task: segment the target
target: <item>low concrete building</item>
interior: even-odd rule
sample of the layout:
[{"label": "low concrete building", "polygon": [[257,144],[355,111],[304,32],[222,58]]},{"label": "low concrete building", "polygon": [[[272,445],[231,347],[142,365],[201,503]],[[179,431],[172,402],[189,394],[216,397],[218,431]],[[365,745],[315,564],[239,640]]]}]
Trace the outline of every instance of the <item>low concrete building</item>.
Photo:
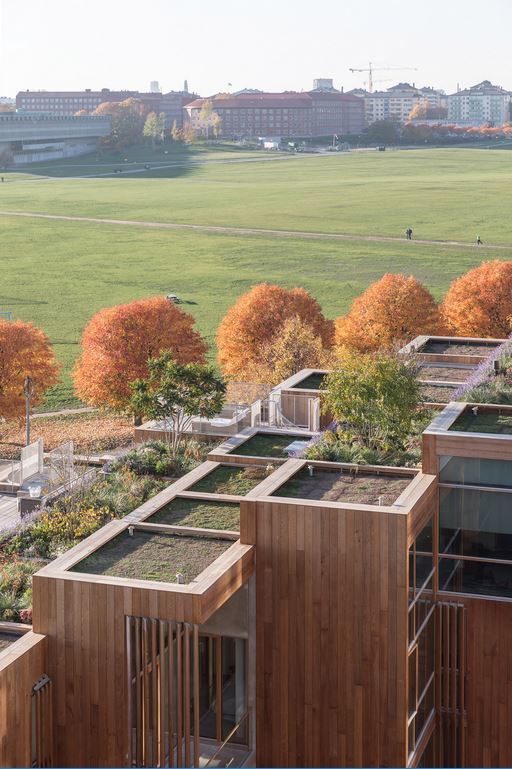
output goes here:
[{"label": "low concrete building", "polygon": [[3,165],[22,164],[71,157],[91,152],[96,148],[100,139],[109,135],[111,128],[111,119],[107,116],[98,117],[86,116],[70,116],[66,117],[39,113],[18,113],[0,113],[0,155]]}]

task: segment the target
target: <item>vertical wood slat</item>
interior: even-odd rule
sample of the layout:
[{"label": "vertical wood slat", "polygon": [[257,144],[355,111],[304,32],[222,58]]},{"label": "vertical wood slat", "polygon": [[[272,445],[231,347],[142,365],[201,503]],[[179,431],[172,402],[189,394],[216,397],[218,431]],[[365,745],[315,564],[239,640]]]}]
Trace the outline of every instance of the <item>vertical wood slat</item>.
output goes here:
[{"label": "vertical wood slat", "polygon": [[128,745],[128,751],[127,755],[129,768],[133,766],[133,697],[132,693],[133,669],[133,659],[132,636],[133,619],[128,616],[125,619],[126,649],[127,693],[127,723]]},{"label": "vertical wood slat", "polygon": [[199,679],[199,630],[197,625],[193,625],[193,691],[194,713],[193,736],[194,734],[194,766],[199,768],[200,754],[200,737],[199,733],[200,725],[200,702]]},{"label": "vertical wood slat", "polygon": [[159,676],[159,707],[158,730],[158,763],[159,767],[164,767],[166,758],[165,718],[165,706],[168,699],[167,693],[166,676],[165,631],[167,623],[160,620],[158,624],[159,638],[159,664],[158,668]]},{"label": "vertical wood slat", "polygon": [[148,635],[147,618],[142,618],[142,673],[143,695],[143,725],[144,743],[143,764],[144,768],[150,766],[150,707],[147,664],[148,656],[148,650],[149,642]]},{"label": "vertical wood slat", "polygon": [[215,649],[216,661],[215,670],[216,678],[215,682],[216,690],[216,738],[218,742],[222,742],[222,680],[221,676],[222,664],[222,652],[221,639],[216,637],[215,642]]},{"label": "vertical wood slat", "polygon": [[465,766],[466,717],[465,712],[466,705],[465,686],[466,673],[465,634],[465,610],[463,606],[451,603],[441,603],[439,607],[441,645],[442,649],[439,694],[438,692],[440,726],[439,753],[440,765]]},{"label": "vertical wood slat", "polygon": [[31,762],[34,761],[34,765],[38,767],[49,767],[53,766],[53,719],[52,715],[53,699],[53,693],[52,682],[45,674],[36,684],[33,688],[31,705],[33,722],[32,727],[35,733],[35,739],[34,744],[35,755],[31,757]]},{"label": "vertical wood slat", "polygon": [[136,635],[135,642],[135,674],[136,696],[136,766],[139,767],[143,766],[143,748],[142,739],[143,733],[142,726],[143,722],[142,717],[142,671],[141,638],[141,623],[139,618],[135,618],[135,631]]},{"label": "vertical wood slat", "polygon": [[462,606],[458,612],[459,626],[458,638],[459,648],[459,663],[458,680],[460,717],[459,728],[459,760],[462,767],[466,766],[466,741],[465,737],[466,733],[466,708],[465,685],[466,657],[466,609]]},{"label": "vertical wood slat", "polygon": [[184,652],[184,729],[185,751],[185,766],[190,767],[190,745],[191,741],[190,726],[190,708],[191,704],[190,699],[190,625],[185,623]]},{"label": "vertical wood slat", "polygon": [[158,744],[158,687],[157,654],[157,620],[151,618],[150,622],[151,646],[151,681],[150,698],[152,707],[151,712],[151,752],[152,766],[158,767],[158,754],[157,750]]},{"label": "vertical wood slat", "polygon": [[168,621],[168,659],[169,681],[169,766],[174,766],[174,751],[177,746],[174,739],[175,729],[175,707],[176,709],[174,684],[175,676],[174,651],[175,651],[175,621]]},{"label": "vertical wood slat", "polygon": [[177,701],[176,705],[177,719],[176,761],[176,766],[180,768],[183,764],[183,687],[182,650],[182,641],[183,623],[176,622],[176,641],[177,647],[176,660],[177,682]]}]

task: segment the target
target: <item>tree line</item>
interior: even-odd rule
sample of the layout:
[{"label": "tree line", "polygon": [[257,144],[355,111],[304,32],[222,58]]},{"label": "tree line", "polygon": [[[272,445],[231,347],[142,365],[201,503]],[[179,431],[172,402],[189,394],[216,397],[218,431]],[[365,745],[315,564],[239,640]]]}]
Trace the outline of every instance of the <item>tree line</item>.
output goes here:
[{"label": "tree line", "polygon": [[[263,282],[238,298],[222,320],[217,333],[218,369],[206,363],[207,343],[195,327],[195,320],[191,315],[164,297],[148,298],[100,310],[88,321],[81,339],[81,353],[72,372],[76,395],[87,405],[142,417],[161,414],[162,400],[169,407],[171,390],[205,417],[219,409],[226,379],[274,385],[303,368],[334,368],[350,353],[366,355],[395,347],[421,334],[503,338],[510,334],[512,322],[512,261],[487,261],[455,280],[439,304],[425,286],[412,275],[386,274],[355,298],[348,312],[334,321],[325,317],[317,300],[303,288],[288,289]],[[42,403],[46,391],[58,382],[60,368],[47,335],[29,322],[0,320],[0,416],[5,419],[23,417],[25,406],[23,387],[26,377],[31,377],[35,387],[33,406]]]}]

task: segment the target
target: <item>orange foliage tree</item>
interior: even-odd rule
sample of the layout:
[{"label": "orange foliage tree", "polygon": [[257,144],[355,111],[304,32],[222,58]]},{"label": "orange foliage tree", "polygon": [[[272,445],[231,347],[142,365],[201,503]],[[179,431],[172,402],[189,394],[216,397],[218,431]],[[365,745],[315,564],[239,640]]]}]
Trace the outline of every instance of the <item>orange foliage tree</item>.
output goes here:
[{"label": "orange foliage tree", "polygon": [[31,400],[32,406],[40,403],[46,391],[58,382],[59,367],[48,339],[44,332],[32,324],[20,321],[12,322],[0,319],[0,416],[7,419],[22,416],[25,411],[25,399],[23,391],[25,377],[31,377],[34,385],[34,393]]},{"label": "orange foliage tree", "polygon": [[240,297],[229,310],[219,326],[217,338],[219,362],[225,375],[249,380],[259,363],[261,349],[268,346],[279,333],[286,320],[296,316],[305,324],[309,325],[312,333],[320,338],[325,349],[331,347],[333,342],[333,322],[326,319],[322,313],[319,303],[303,288],[285,289],[277,285],[263,283],[253,287],[250,291]]},{"label": "orange foliage tree", "polygon": [[512,261],[495,260],[483,263],[478,267],[471,270],[452,283],[441,306],[441,314],[448,330],[452,333],[463,336],[488,337],[504,337],[509,335],[512,325]]},{"label": "orange foliage tree", "polygon": [[389,347],[398,342],[407,342],[419,334],[432,334],[440,331],[440,324],[438,308],[434,299],[428,290],[412,275],[407,277],[402,274],[386,274],[379,280],[370,285],[366,291],[355,299],[348,314],[337,319],[335,339],[337,347],[345,347],[363,352],[373,351],[385,347]]},{"label": "orange foliage tree", "polygon": [[148,359],[157,357],[164,351],[170,350],[176,363],[204,362],[207,345],[195,329],[193,317],[165,298],[156,297],[100,310],[87,324],[82,336],[82,352],[73,372],[76,393],[85,402],[94,406],[107,407],[120,411],[129,409],[131,395],[130,382],[148,376]]}]

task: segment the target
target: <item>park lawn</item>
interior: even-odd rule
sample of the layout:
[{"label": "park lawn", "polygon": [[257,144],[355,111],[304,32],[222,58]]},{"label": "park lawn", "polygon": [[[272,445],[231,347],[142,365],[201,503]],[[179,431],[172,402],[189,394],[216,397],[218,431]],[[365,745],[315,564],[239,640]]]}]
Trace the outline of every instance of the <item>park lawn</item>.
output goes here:
[{"label": "park lawn", "polygon": [[[386,272],[414,273],[439,299],[453,278],[481,262],[482,251],[444,246],[416,245],[412,250],[407,243],[379,243],[215,234],[88,223],[0,217],[2,278],[0,286],[0,310],[11,310],[16,318],[33,322],[47,333],[63,366],[63,383],[51,393],[46,405],[51,408],[72,403],[71,368],[80,350],[80,338],[85,325],[93,314],[102,308],[140,298],[174,292],[185,300],[182,307],[196,318],[198,328],[211,346],[214,358],[215,334],[220,321],[232,303],[255,283],[266,281],[289,287],[302,285],[318,299],[326,315],[332,318],[346,312],[353,298]],[[500,253],[501,258],[510,257],[512,250]]]},{"label": "park lawn", "polygon": [[[384,154],[372,151],[320,155],[301,155],[280,157],[255,153],[256,162],[242,151],[200,153],[194,148],[180,167],[129,176],[124,174],[114,178],[66,178],[44,179],[26,174],[7,173],[5,184],[0,187],[0,210],[31,211],[71,215],[232,226],[351,233],[363,235],[402,235],[407,226],[412,226],[416,238],[474,241],[478,233],[485,242],[512,243],[508,214],[512,201],[512,153],[495,150],[453,149],[393,150]],[[51,173],[52,166],[30,167],[31,173]],[[198,165],[186,159],[202,159],[215,161]],[[69,166],[69,174],[76,174],[77,158]]]}]

